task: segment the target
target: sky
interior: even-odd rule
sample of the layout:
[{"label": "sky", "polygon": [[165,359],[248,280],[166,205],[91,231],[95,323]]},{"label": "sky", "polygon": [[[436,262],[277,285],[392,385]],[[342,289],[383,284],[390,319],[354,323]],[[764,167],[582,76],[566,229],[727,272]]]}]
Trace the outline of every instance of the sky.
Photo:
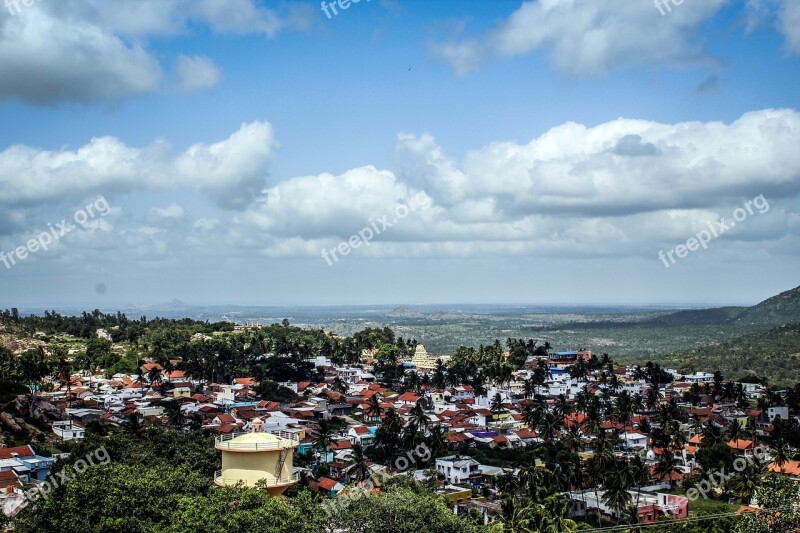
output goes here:
[{"label": "sky", "polygon": [[800,284],[800,6],[798,0],[366,0],[356,1],[166,0],[8,0],[0,16],[0,308],[76,306],[107,308],[181,300],[196,305],[315,305],[461,303],[580,304],[752,304]]}]

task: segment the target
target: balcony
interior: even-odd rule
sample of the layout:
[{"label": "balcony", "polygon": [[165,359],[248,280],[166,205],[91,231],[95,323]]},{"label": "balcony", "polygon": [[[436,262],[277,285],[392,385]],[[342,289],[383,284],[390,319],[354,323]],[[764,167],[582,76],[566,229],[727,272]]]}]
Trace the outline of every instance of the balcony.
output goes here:
[{"label": "balcony", "polygon": [[272,450],[279,451],[287,448],[299,446],[299,437],[294,433],[280,431],[264,432],[265,435],[274,435],[282,440],[234,442],[236,438],[247,435],[259,435],[257,434],[243,432],[219,436],[215,438],[215,448],[224,451],[238,451],[247,452],[268,451]]},{"label": "balcony", "polygon": [[[217,470],[214,474],[214,483],[218,486],[235,486],[241,482],[244,487],[248,487],[248,480],[237,478],[228,474],[224,476],[222,470]],[[275,477],[270,475],[271,479],[266,477],[263,481],[265,488],[287,485],[299,482],[300,478],[299,472],[293,472],[290,476],[282,478],[273,478]]]}]

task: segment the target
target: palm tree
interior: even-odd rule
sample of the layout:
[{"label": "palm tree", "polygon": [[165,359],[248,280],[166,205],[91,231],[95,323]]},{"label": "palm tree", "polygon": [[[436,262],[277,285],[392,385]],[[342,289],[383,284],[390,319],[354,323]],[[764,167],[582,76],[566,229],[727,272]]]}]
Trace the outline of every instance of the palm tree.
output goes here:
[{"label": "palm tree", "polygon": [[628,475],[631,481],[630,486],[636,486],[637,492],[635,507],[637,510],[641,492],[641,487],[644,485],[649,483],[650,477],[649,467],[639,456],[635,456],[628,464]]},{"label": "palm tree", "polygon": [[740,439],[743,435],[744,431],[742,426],[738,419],[734,419],[729,425],[725,433],[725,434],[729,441],[734,441],[738,451],[738,443]]},{"label": "palm tree", "polygon": [[627,486],[625,476],[618,475],[608,476],[608,482],[604,487],[604,494],[602,498],[604,502],[615,510],[620,517],[623,515],[622,510],[630,505],[632,498]]},{"label": "palm tree", "polygon": [[537,401],[527,404],[523,409],[523,421],[531,430],[535,430],[543,416],[547,411],[546,407],[541,401]]},{"label": "palm tree", "polygon": [[324,453],[327,461],[327,453],[332,444],[333,428],[328,420],[323,419],[319,421],[317,428],[317,435],[315,439],[315,445],[319,452],[320,461]]},{"label": "palm tree", "polygon": [[350,465],[348,468],[348,474],[355,477],[355,482],[358,483],[368,478],[370,474],[370,472],[366,457],[362,445],[358,443],[354,443],[352,446],[352,452],[350,456]]},{"label": "palm tree", "polygon": [[375,418],[380,420],[381,411],[380,402],[378,398],[378,394],[376,393],[369,398],[367,402],[367,408],[365,414],[369,417]]},{"label": "palm tree", "polygon": [[656,474],[660,477],[667,476],[670,486],[673,487],[673,481],[672,476],[675,470],[674,461],[674,455],[672,451],[668,449],[664,449],[656,465],[655,470]]},{"label": "palm tree", "polygon": [[775,452],[774,455],[774,463],[778,465],[779,468],[782,468],[785,463],[790,459],[790,452],[788,446],[785,441],[781,437],[774,442],[773,447]]},{"label": "palm tree", "polygon": [[447,444],[444,436],[445,432],[441,425],[437,424],[430,429],[427,442],[429,447],[431,450],[431,457],[434,458],[438,457],[446,448]]},{"label": "palm tree", "polygon": [[411,421],[415,423],[420,429],[427,428],[430,422],[430,418],[425,412],[421,404],[421,400],[419,400],[411,410],[409,414]]},{"label": "palm tree", "polygon": [[490,409],[493,413],[501,413],[504,409],[502,399],[500,393],[496,393],[491,402]]},{"label": "palm tree", "polygon": [[763,478],[766,470],[766,466],[757,461],[748,462],[744,470],[735,475],[730,482],[730,487],[734,494],[741,499],[743,503],[747,503],[750,499],[757,488],[763,485]]}]

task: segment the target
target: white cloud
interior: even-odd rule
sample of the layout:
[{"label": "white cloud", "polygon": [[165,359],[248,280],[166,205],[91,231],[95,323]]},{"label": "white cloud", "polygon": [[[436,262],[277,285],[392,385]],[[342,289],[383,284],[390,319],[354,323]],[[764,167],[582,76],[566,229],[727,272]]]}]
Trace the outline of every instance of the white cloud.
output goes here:
[{"label": "white cloud", "polygon": [[[87,239],[87,246],[118,251],[110,255],[121,261],[131,257],[154,265],[175,260],[176,255],[192,259],[238,261],[260,257],[316,257],[384,217],[391,225],[352,255],[363,259],[394,257],[481,257],[524,254],[552,258],[645,256],[655,261],[657,250],[676,246],[758,194],[764,194],[772,206],[767,213],[753,216],[713,245],[722,254],[734,242],[740,251],[761,248],[763,253],[783,253],[793,249],[800,210],[800,112],[770,109],[748,113],[732,123],[696,122],[668,124],[642,120],[619,119],[591,127],[575,123],[561,124],[527,143],[495,142],[457,157],[447,154],[431,134],[399,134],[396,149],[398,167],[392,170],[366,166],[335,174],[298,176],[265,186],[265,177],[277,143],[268,123],[247,124],[227,139],[214,144],[197,144],[176,155],[163,140],[144,148],[129,147],[112,138],[97,139],[74,151],[45,151],[17,145],[0,153],[0,208],[14,206],[13,228],[25,221],[25,206],[43,206],[63,198],[144,190],[201,190],[218,204],[241,210],[195,219],[176,203],[114,217],[114,228]],[[431,199],[432,206],[398,217],[398,207],[411,205],[421,191]],[[116,193],[112,205],[124,204],[122,195]],[[20,238],[10,238],[0,244],[15,245]]]},{"label": "white cloud", "polygon": [[787,40],[787,48],[791,53],[800,54],[800,3],[795,0],[784,0],[780,13],[781,21],[781,28]]},{"label": "white cloud", "polygon": [[210,88],[215,86],[219,83],[221,76],[220,71],[211,59],[203,56],[193,56],[191,57],[180,55],[177,60],[176,67],[176,72],[179,78],[179,84],[182,89],[191,91],[206,88]]},{"label": "white cloud", "polygon": [[[292,8],[284,15],[263,6],[256,0],[238,0],[227,2],[200,0],[60,0],[56,2],[40,2],[22,9],[18,15],[0,18],[0,99],[14,99],[36,105],[51,105],[63,102],[111,102],[160,90],[164,79],[162,63],[148,49],[148,39],[187,33],[193,25],[204,25],[219,33],[260,34],[270,38],[287,29],[307,27],[308,21],[307,9]],[[177,69],[184,89],[200,89],[212,86],[220,79],[218,69],[207,58],[178,56]]]},{"label": "white cloud", "polygon": [[[396,151],[399,168],[397,173],[372,167],[357,168],[337,176],[325,174],[290,179],[265,190],[265,198],[251,206],[241,219],[242,226],[258,228],[263,252],[272,255],[292,252],[300,255],[337,244],[422,190],[432,198],[433,208],[415,213],[389,229],[361,254],[367,257],[403,255],[470,255],[492,251],[498,253],[586,254],[591,255],[648,253],[656,243],[684,240],[720,216],[728,216],[742,201],[763,193],[772,201],[796,199],[800,191],[800,113],[790,110],[766,110],[746,114],[732,124],[696,122],[669,124],[640,120],[619,119],[593,127],[570,123],[558,126],[527,144],[497,142],[466,154],[461,162],[446,154],[431,135],[399,135]],[[787,233],[786,218],[774,211],[760,217],[773,223],[751,222],[739,235],[758,230],[763,238],[777,238]],[[254,246],[251,233],[247,245]]]},{"label": "white cloud", "polygon": [[434,46],[434,53],[450,63],[458,74],[477,69],[481,61],[494,57],[521,55],[540,50],[545,51],[557,70],[576,75],[597,75],[621,68],[655,63],[676,66],[707,61],[702,42],[697,39],[696,31],[703,22],[713,17],[728,0],[707,0],[684,3],[663,16],[652,2],[623,0],[531,0],[524,2],[509,18],[480,40],[469,39],[438,44]]},{"label": "white cloud", "polygon": [[193,188],[208,194],[216,203],[226,208],[240,209],[250,203],[265,184],[269,166],[277,146],[271,125],[266,122],[255,122],[244,125],[227,139],[210,145],[198,143],[179,154],[173,154],[165,141],[158,141],[145,148],[130,147],[113,137],[96,138],[76,150],[47,151],[27,146],[13,146],[0,153],[0,206],[35,206],[65,198],[78,197],[91,193],[107,194],[145,189],[163,189],[173,187]]}]

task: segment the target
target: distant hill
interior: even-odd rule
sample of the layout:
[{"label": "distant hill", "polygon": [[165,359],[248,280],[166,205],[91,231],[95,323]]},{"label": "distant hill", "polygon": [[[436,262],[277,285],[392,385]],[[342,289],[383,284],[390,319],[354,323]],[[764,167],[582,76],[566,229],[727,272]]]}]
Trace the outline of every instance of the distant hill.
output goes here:
[{"label": "distant hill", "polygon": [[697,310],[685,310],[656,317],[647,321],[646,323],[666,325],[713,325],[717,324],[775,326],[800,322],[800,286],[772,297],[752,307],[726,307]]},{"label": "distant hill", "polygon": [[751,374],[768,379],[770,383],[788,385],[800,382],[800,323],[794,323],[767,330],[766,332],[753,333],[731,340],[673,353],[658,361],[683,371],[692,370],[712,371],[720,370],[726,378],[740,378]]},{"label": "distant hill", "polygon": [[395,318],[410,319],[414,319],[425,318],[425,314],[405,305],[400,305],[385,315],[388,317]]}]

